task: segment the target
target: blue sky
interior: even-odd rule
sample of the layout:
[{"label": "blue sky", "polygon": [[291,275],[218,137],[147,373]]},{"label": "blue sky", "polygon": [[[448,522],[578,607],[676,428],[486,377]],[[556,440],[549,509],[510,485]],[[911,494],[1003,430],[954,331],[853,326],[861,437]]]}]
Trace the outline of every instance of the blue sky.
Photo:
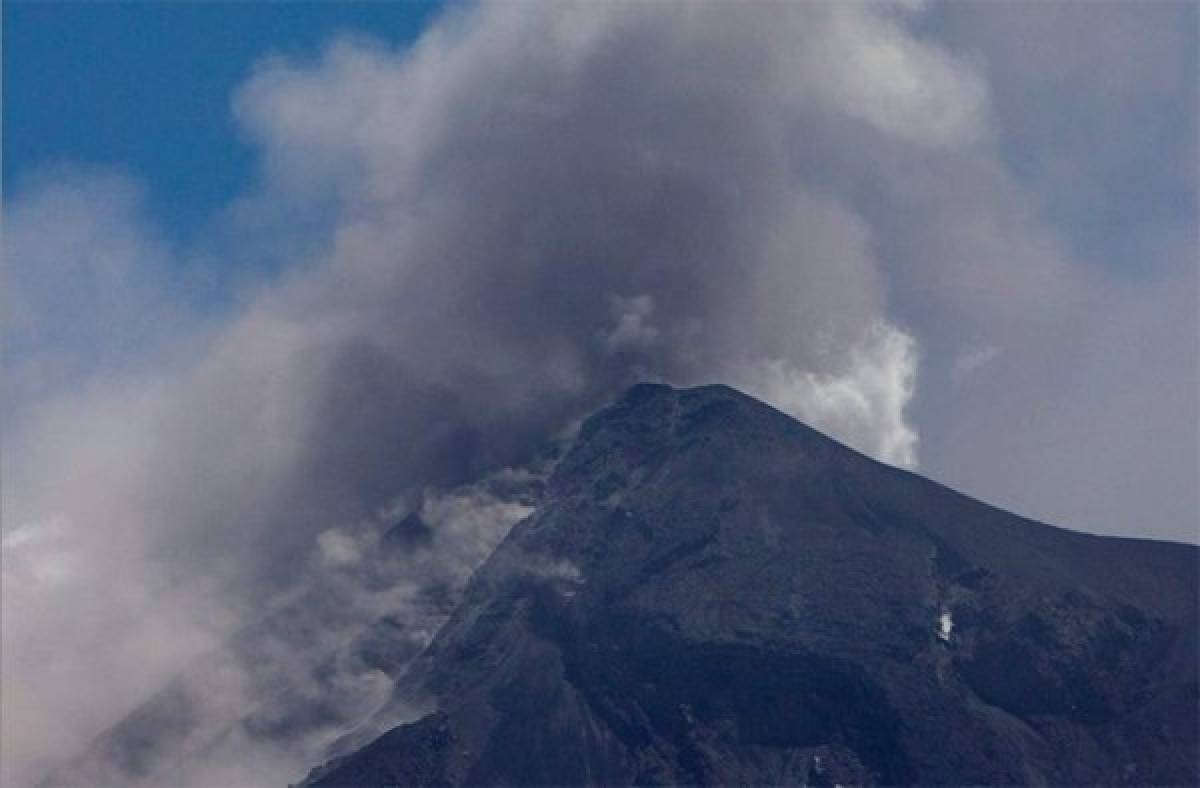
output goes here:
[{"label": "blue sky", "polygon": [[438,4],[411,2],[251,2],[242,3],[172,2],[18,2],[3,3],[4,181],[10,191],[40,167],[63,162],[117,166],[133,172],[147,183],[154,218],[181,238],[195,233],[209,216],[249,186],[256,159],[232,120],[229,101],[236,86],[247,79],[255,62],[271,54],[314,59],[327,39],[340,32],[364,33],[397,44],[413,40]]}]

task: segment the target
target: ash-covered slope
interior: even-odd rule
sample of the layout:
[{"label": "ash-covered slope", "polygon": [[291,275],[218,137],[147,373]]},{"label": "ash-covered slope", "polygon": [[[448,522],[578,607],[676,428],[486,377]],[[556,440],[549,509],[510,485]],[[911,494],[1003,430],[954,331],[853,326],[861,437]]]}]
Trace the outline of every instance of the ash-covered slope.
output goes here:
[{"label": "ash-covered slope", "polygon": [[1197,550],[1192,546],[1083,535],[1024,520],[863,456],[725,386],[682,390],[644,384],[586,422],[575,446],[558,468],[536,513],[517,526],[471,581],[457,610],[397,689],[396,702],[431,701],[438,710],[312,772],[312,785],[833,784],[1194,784],[1197,779]]}]

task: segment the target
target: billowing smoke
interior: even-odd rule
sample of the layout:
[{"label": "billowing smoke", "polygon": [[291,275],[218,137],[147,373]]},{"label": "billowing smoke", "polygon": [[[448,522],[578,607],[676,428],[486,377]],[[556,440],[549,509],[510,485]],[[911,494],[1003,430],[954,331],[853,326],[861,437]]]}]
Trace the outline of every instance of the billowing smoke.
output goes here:
[{"label": "billowing smoke", "polygon": [[[1076,273],[994,150],[987,88],[978,62],[919,33],[921,10],[903,5],[554,4],[533,9],[517,4],[455,7],[402,52],[365,39],[335,39],[315,62],[265,59],[232,99],[236,118],[261,151],[262,181],[221,218],[221,244],[177,249],[154,233],[129,179],[112,173],[68,172],[34,184],[6,209],[9,343],[4,461],[4,784],[26,785],[163,686],[187,663],[222,687],[206,716],[216,731],[271,704],[270,686],[295,694],[314,672],[253,649],[258,671],[295,677],[280,684],[203,655],[279,607],[323,625],[322,660],[381,616],[420,616],[414,598],[461,581],[527,505],[513,498],[469,494],[479,479],[539,473],[564,429],[633,381],[732,383],[890,463],[917,465],[918,435],[909,412],[928,335],[942,358],[958,357],[956,381],[1018,356],[1011,348],[1058,320],[1082,315],[1096,284]],[[184,782],[296,780],[336,732],[315,724],[279,751],[227,746],[216,770],[174,775]],[[388,530],[414,510],[448,527],[379,579],[361,568]],[[279,263],[278,271],[214,306],[203,272],[207,256],[221,254]],[[368,710],[388,672],[360,664],[325,677],[362,708],[329,712],[334,723]],[[317,586],[350,611],[345,628],[310,598]]]}]

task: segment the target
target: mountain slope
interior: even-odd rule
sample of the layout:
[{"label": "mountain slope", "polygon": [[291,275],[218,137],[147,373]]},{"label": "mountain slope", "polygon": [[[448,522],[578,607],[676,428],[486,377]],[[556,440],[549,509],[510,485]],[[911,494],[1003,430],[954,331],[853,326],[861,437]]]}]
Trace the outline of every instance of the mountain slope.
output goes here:
[{"label": "mountain slope", "polygon": [[1197,550],[1192,546],[1083,535],[1024,520],[858,454],[733,389],[717,386],[686,390],[642,384],[586,422],[575,445],[558,467],[535,514],[519,524],[474,576],[454,614],[398,686],[391,711],[426,702],[438,710],[312,772],[311,785],[460,784],[990,784],[1037,783],[1192,784],[1197,780]]}]

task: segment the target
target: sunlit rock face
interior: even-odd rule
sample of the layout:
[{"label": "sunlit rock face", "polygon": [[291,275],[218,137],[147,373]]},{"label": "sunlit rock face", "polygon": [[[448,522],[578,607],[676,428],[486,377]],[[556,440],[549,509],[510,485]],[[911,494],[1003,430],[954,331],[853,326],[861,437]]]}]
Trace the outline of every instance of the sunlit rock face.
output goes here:
[{"label": "sunlit rock face", "polygon": [[1197,549],[1190,546],[1084,535],[1035,523],[989,507],[910,473],[882,465],[727,387],[676,389],[642,384],[585,423],[574,446],[558,465],[534,513],[518,525],[474,576],[446,625],[401,679],[375,722],[425,703],[433,712],[371,739],[347,737],[346,753],[311,772],[310,785],[855,784],[1191,784],[1197,779]]}]

